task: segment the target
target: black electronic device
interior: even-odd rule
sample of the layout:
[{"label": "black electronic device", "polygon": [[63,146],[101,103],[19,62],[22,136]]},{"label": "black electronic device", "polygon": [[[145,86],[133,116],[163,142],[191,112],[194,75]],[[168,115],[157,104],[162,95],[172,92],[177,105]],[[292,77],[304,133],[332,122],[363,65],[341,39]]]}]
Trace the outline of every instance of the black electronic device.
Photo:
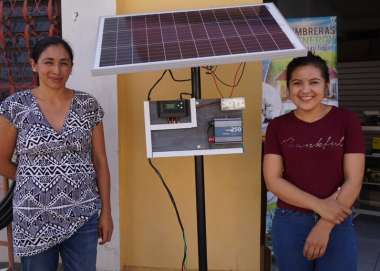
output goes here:
[{"label": "black electronic device", "polygon": [[167,101],[157,101],[158,107],[158,116],[161,118],[176,118],[187,117],[189,114],[189,100],[169,100]]}]

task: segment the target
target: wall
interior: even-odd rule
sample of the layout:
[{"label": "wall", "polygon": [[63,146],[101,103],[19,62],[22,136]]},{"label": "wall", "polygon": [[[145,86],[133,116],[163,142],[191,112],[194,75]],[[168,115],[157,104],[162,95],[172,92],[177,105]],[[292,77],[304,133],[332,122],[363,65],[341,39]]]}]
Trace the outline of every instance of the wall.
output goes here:
[{"label": "wall", "polygon": [[111,76],[95,77],[91,75],[91,70],[94,60],[97,33],[99,16],[114,15],[116,10],[115,1],[111,0],[64,0],[62,3],[62,32],[63,36],[72,45],[74,52],[74,68],[73,73],[68,84],[70,87],[90,93],[96,97],[102,106],[105,112],[104,125],[107,153],[111,176],[111,195],[114,224],[114,233],[112,242],[99,248],[97,266],[99,270],[119,270],[119,243],[120,239],[119,232],[119,187],[118,142],[117,103],[117,93],[116,76]]},{"label": "wall", "polygon": [[[173,209],[160,181],[148,164],[146,159],[143,112],[143,103],[149,89],[160,76],[162,71],[153,72],[135,73],[118,77],[118,83],[120,158],[120,213],[121,265],[124,270],[150,270],[157,268],[164,270],[180,269],[182,257],[183,244],[179,226]],[[261,96],[261,65],[257,62],[248,64],[242,81],[235,94],[246,98],[247,108],[244,114],[245,153],[241,155],[207,156],[205,162],[206,217],[207,223],[208,261],[209,270],[260,270],[260,254],[259,250],[260,224],[260,160],[261,147],[260,124]],[[177,203],[184,225],[188,242],[189,251],[188,268],[198,269],[194,167],[194,158],[162,158],[154,160],[172,191]],[[162,11],[178,9],[203,8],[243,3],[257,3],[261,1],[239,1],[217,0],[172,1],[168,0],[156,1],[142,0],[138,1],[117,1],[117,14]],[[176,99],[180,91],[191,91],[190,84],[173,82],[166,76],[152,95],[152,99]],[[219,97],[211,79],[202,71],[202,97]],[[218,75],[226,81],[232,81],[237,65],[225,65],[218,68]],[[189,78],[190,69],[174,70],[176,78]],[[231,90],[223,87],[225,95]]]}]

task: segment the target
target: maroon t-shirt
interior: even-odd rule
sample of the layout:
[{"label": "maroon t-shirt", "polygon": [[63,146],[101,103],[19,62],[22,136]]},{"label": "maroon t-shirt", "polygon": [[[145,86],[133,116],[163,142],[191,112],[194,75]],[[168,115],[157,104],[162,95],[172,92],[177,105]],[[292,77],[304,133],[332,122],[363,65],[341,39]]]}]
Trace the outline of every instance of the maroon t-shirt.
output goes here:
[{"label": "maroon t-shirt", "polygon": [[[342,108],[334,107],[321,119],[311,123],[305,122],[297,118],[293,112],[281,116],[272,120],[267,129],[266,138],[264,148],[264,154],[277,154],[282,156],[284,167],[283,178],[304,191],[314,195],[320,198],[326,198],[335,192],[344,182],[343,159],[345,153],[365,153],[363,136],[359,120],[355,114]],[[285,208],[307,211],[303,209],[286,203],[278,199],[278,207]]]}]

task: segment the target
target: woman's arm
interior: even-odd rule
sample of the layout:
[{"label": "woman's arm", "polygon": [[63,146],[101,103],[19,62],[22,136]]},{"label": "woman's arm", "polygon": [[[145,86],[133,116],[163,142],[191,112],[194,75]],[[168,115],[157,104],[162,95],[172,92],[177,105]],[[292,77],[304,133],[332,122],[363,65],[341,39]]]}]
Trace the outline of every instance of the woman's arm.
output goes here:
[{"label": "woman's arm", "polygon": [[0,175],[13,180],[16,180],[16,165],[12,162],[12,158],[14,151],[16,143],[17,137],[17,132],[16,128],[9,123],[4,117],[0,117]]},{"label": "woman's arm", "polygon": [[343,167],[344,171],[345,181],[341,189],[337,198],[337,201],[346,206],[351,208],[358,196],[362,187],[362,183],[364,172],[365,159],[365,155],[361,153],[348,153],[344,155]]},{"label": "woman's arm", "polygon": [[[360,192],[364,172],[365,156],[361,153],[348,153],[344,155],[344,160],[343,162],[345,181],[337,197],[337,201],[341,203],[341,204],[350,208],[357,198]],[[313,260],[322,256],[323,256],[326,250],[329,238],[329,234],[335,225],[325,219],[321,218],[311,231],[306,240],[304,248],[304,254],[309,260]]]},{"label": "woman's arm", "polygon": [[110,176],[107,159],[105,148],[105,144],[103,127],[102,123],[98,123],[95,127],[92,132],[92,157],[97,177],[97,181],[102,207],[100,216],[99,221],[99,234],[101,238],[100,244],[103,244],[111,240],[113,229],[113,225],[111,212],[110,195]]},{"label": "woman's arm", "polygon": [[264,157],[264,163],[263,168],[266,185],[268,190],[272,192],[283,201],[295,206],[307,209],[312,210],[327,220],[335,224],[341,223],[351,212],[350,208],[342,204],[336,200],[337,194],[334,194],[325,199],[320,199],[298,188],[286,180],[282,178],[283,170],[283,161],[281,156],[276,154],[266,154]]}]

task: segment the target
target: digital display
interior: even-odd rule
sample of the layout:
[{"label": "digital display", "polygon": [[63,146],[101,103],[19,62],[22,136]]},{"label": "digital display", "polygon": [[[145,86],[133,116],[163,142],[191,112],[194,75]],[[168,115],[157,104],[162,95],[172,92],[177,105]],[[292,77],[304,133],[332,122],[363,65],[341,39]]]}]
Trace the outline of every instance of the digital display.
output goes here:
[{"label": "digital display", "polygon": [[174,103],[166,103],[165,105],[164,103],[164,108],[167,110],[172,110],[176,109],[176,104]]},{"label": "digital display", "polygon": [[162,118],[177,118],[184,117],[188,116],[188,107],[189,100],[172,100],[170,101],[158,101],[158,116]]}]

